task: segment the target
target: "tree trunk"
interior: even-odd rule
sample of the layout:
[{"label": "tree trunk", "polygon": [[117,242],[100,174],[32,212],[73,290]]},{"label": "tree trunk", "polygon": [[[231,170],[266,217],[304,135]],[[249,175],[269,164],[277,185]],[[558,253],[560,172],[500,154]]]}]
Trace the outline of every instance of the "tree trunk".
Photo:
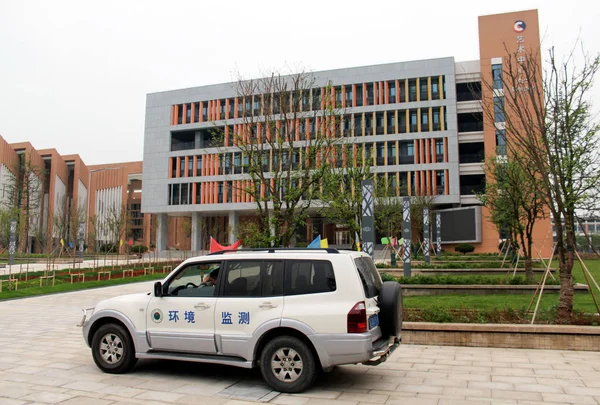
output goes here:
[{"label": "tree trunk", "polygon": [[524,249],[525,259],[525,271],[526,279],[533,284],[534,282],[534,278],[532,262],[532,236],[529,231],[526,236],[527,242],[526,249]]},{"label": "tree trunk", "polygon": [[558,308],[558,321],[561,323],[568,323],[571,317],[573,308],[573,300],[574,294],[572,274],[572,269],[574,261],[574,255],[573,251],[575,238],[574,237],[574,232],[572,227],[566,226],[567,232],[567,248],[562,243],[559,249],[559,255],[560,265],[559,269],[560,283],[559,303]]}]

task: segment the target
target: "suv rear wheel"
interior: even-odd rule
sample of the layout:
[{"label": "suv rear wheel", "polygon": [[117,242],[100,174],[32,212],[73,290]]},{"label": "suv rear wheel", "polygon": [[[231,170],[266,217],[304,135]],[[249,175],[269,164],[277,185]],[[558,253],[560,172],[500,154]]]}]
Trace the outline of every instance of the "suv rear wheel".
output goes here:
[{"label": "suv rear wheel", "polygon": [[134,346],[128,331],[118,324],[110,323],[102,326],[95,332],[92,341],[92,352],[93,358],[96,364],[103,372],[116,374],[125,373],[132,369],[137,361],[135,355]]},{"label": "suv rear wheel", "polygon": [[317,371],[316,359],[309,347],[299,339],[291,336],[280,336],[273,339],[267,343],[261,353],[260,360],[260,366],[263,377],[268,384],[274,389],[281,392],[294,393],[301,392],[311,386],[317,375]]}]

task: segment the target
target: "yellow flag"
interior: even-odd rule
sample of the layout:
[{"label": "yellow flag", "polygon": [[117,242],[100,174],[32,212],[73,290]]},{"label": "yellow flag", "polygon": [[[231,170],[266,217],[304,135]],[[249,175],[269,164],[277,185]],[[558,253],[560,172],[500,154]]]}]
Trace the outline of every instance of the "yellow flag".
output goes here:
[{"label": "yellow flag", "polygon": [[121,238],[120,242],[120,246],[124,245],[123,244],[123,240]]},{"label": "yellow flag", "polygon": [[321,248],[328,248],[328,241],[326,237],[325,239],[321,239]]},{"label": "yellow flag", "polygon": [[61,237],[60,242],[61,246],[64,246],[64,241]]}]

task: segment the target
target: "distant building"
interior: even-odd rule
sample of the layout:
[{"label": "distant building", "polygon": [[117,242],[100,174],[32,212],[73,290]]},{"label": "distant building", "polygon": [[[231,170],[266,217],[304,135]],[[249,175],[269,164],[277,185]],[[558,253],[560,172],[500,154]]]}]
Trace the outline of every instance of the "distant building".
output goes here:
[{"label": "distant building", "polygon": [[[540,49],[537,9],[479,17],[480,60],[459,62],[450,57],[314,72],[315,84],[302,107],[304,112],[323,109],[321,102],[315,103],[332,82],[336,107],[343,110],[343,125],[338,136],[365,145],[372,158],[376,179],[396,188],[397,197],[420,195],[435,196],[436,207],[443,212],[442,239],[447,250],[455,243],[466,242],[474,244],[477,251],[497,251],[500,238],[497,229],[489,222],[487,209],[482,207],[475,194],[484,190],[486,180],[484,161],[486,156],[506,156],[505,118],[499,114],[491,122],[482,111],[482,100],[502,100],[503,94],[501,77],[506,45],[509,51]],[[173,234],[169,225],[175,220],[188,225],[192,251],[207,248],[208,236],[215,236],[221,243],[235,241],[234,232],[239,222],[255,215],[255,203],[241,190],[251,176],[244,172],[244,163],[239,148],[226,136],[219,145],[207,144],[216,125],[226,134],[239,131],[243,120],[240,113],[246,105],[258,116],[275,107],[263,102],[272,98],[267,94],[257,94],[243,101],[232,83],[226,83],[147,94],[144,156],[142,212],[158,215],[158,250],[164,250],[173,245]],[[347,243],[348,238],[342,225],[315,214],[307,223],[306,238],[316,232],[332,241]],[[549,220],[539,220],[534,237],[542,254],[550,254],[551,241]],[[313,120],[301,120],[297,143],[301,144],[319,124]],[[493,96],[481,80],[495,85]]]},{"label": "distant building", "polygon": [[[61,155],[54,149],[37,150],[28,142],[9,144],[0,136],[0,211],[6,212],[17,207],[21,207],[21,218],[28,218],[28,234],[25,238],[25,223],[20,224],[19,241],[20,251],[40,252],[49,242],[56,249],[61,243],[76,245],[77,241],[73,240],[79,229],[74,230],[80,223],[84,224],[87,244],[92,237],[99,245],[124,239],[123,243],[152,245],[152,216],[141,214],[141,182],[142,162],[128,162],[112,164],[87,166],[78,155]],[[109,224],[116,214],[130,219],[124,224],[124,233],[119,237],[114,237]],[[3,233],[0,237],[0,243],[5,249],[8,237]],[[28,186],[36,192],[26,192]]]}]

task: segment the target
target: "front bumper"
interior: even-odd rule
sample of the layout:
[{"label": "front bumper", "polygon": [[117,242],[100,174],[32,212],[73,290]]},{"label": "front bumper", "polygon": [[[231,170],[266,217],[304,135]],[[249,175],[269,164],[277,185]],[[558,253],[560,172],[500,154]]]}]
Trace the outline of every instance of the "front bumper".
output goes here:
[{"label": "front bumper", "polygon": [[82,327],[82,331],[84,339],[88,345],[89,347],[88,337],[90,326],[88,321],[91,316],[93,315],[95,308],[91,307],[93,308],[90,308],[82,309],[83,315],[82,314],[82,319],[80,321],[77,325],[78,327]]}]

